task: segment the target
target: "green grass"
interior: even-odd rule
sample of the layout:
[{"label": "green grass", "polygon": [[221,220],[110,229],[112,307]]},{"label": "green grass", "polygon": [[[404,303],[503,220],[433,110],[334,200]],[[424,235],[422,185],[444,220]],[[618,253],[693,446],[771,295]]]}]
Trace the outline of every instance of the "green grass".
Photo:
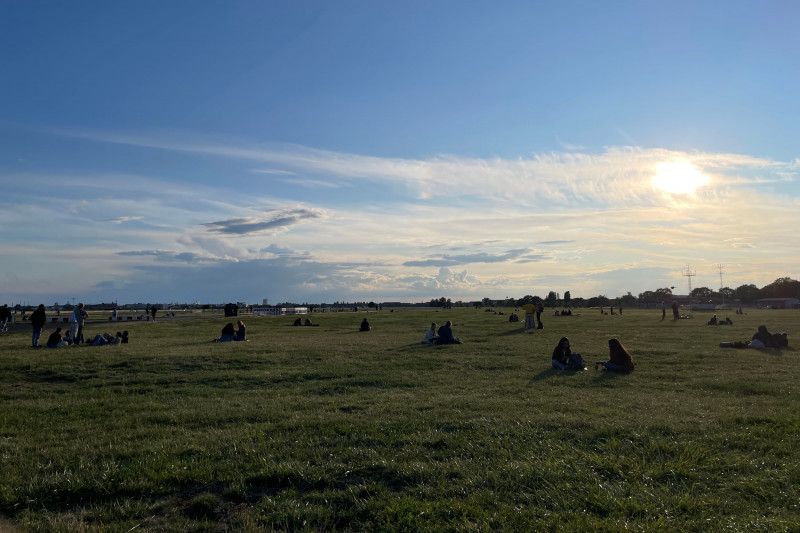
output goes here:
[{"label": "green grass", "polygon": [[[210,343],[227,320],[221,318],[125,324],[131,335],[131,345],[31,350],[29,332],[0,336],[0,514],[27,531],[238,531],[245,530],[372,531],[797,531],[800,527],[800,414],[798,350],[722,350],[719,341],[748,339],[761,323],[797,342],[798,311],[753,311],[743,316],[732,315],[734,326],[706,327],[703,313],[690,320],[660,322],[660,311],[625,310],[624,316],[601,316],[597,310],[580,310],[574,317],[544,317],[545,329],[529,333],[503,316],[472,309],[402,310],[369,314],[372,332],[356,332],[364,313],[315,314],[316,329],[287,327],[291,318],[245,318],[251,343]],[[637,370],[628,376],[599,371],[561,372],[549,369],[550,352],[564,334],[587,361],[607,359],[607,340],[616,335],[633,354]],[[432,347],[419,344],[429,324],[450,319],[464,344]],[[116,324],[88,324],[88,333],[116,330]]]}]

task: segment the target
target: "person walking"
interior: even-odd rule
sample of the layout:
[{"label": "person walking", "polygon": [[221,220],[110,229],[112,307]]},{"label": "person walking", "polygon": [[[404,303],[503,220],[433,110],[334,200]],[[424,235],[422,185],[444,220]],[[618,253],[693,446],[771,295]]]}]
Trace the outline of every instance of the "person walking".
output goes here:
[{"label": "person walking", "polygon": [[8,331],[7,323],[12,319],[11,311],[5,303],[1,309],[0,307],[0,331]]},{"label": "person walking", "polygon": [[541,300],[537,303],[536,312],[536,319],[538,323],[538,329],[543,329],[543,324],[541,320],[541,314],[544,310],[544,306]]},{"label": "person walking", "polygon": [[37,308],[31,315],[29,319],[33,328],[32,333],[32,348],[38,348],[38,342],[44,326],[46,322],[46,312],[44,304],[40,304]]}]

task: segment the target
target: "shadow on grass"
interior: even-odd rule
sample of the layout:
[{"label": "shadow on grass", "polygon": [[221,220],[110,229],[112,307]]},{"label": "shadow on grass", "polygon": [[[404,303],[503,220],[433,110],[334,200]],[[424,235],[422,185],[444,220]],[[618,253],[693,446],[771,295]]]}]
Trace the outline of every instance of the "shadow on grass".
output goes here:
[{"label": "shadow on grass", "polygon": [[517,328],[517,329],[512,330],[499,334],[502,336],[515,335],[522,334],[526,332],[526,330],[521,328]]},{"label": "shadow on grass", "polygon": [[530,385],[535,382],[544,380],[552,377],[561,376],[565,377],[570,376],[584,372],[583,370],[559,370],[552,367],[542,371],[531,378],[528,384]]}]

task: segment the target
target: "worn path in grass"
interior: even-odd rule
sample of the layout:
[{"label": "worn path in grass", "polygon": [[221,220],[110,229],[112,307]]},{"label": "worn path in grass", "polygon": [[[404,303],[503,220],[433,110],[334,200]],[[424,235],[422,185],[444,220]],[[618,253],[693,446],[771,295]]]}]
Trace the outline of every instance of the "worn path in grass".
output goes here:
[{"label": "worn path in grass", "polygon": [[[508,316],[469,309],[315,314],[319,328],[291,327],[287,317],[246,318],[250,343],[211,343],[228,319],[131,324],[131,345],[31,351],[27,332],[1,337],[0,378],[0,511],[24,529],[66,531],[203,530],[514,530],[789,531],[798,527],[800,416],[796,385],[800,372],[796,350],[728,350],[717,347],[720,341],[748,339],[760,323],[797,339],[799,312],[761,311],[733,317],[734,326],[704,326],[708,317],[660,322],[660,311],[625,310],[624,316],[602,316],[595,310],[581,310],[573,317],[544,316],[545,329],[531,332],[507,321]],[[589,362],[607,358],[607,338],[618,337],[635,356],[636,371],[624,376],[599,371],[561,372],[549,369],[550,352],[564,334]],[[429,324],[451,319],[463,345],[434,347],[419,344]],[[356,331],[364,315],[372,322],[372,332]],[[102,332],[105,325],[90,326],[90,334]]]}]

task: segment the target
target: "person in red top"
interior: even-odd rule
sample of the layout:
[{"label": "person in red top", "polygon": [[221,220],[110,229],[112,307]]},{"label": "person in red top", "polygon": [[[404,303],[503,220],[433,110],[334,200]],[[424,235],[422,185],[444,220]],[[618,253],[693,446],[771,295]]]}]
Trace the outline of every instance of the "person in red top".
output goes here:
[{"label": "person in red top", "polygon": [[610,358],[608,362],[599,361],[595,363],[595,369],[597,369],[599,365],[603,365],[604,368],[615,372],[626,373],[633,371],[635,365],[634,365],[631,354],[627,350],[617,339],[613,338],[608,341],[610,352]]}]

